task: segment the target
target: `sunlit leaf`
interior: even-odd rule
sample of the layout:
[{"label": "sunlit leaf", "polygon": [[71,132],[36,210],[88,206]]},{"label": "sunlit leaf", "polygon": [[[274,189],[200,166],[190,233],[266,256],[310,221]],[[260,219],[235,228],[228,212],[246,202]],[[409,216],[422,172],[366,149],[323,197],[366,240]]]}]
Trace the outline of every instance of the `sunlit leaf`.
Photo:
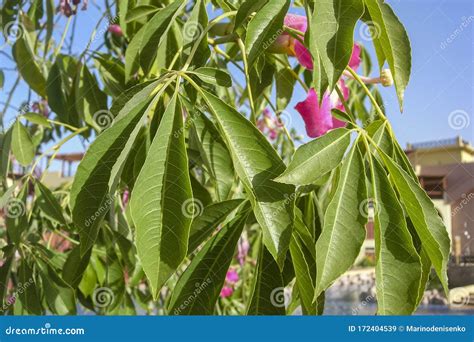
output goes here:
[{"label": "sunlit leaf", "polygon": [[251,201],[256,218],[263,230],[263,242],[282,269],[290,241],[294,214],[294,186],[276,183],[272,180],[284,170],[285,166],[276,152],[265,137],[259,132],[257,128],[233,108],[225,104],[222,100],[207,92],[202,93],[221,130],[224,139],[231,153],[236,171],[246,188]]},{"label": "sunlit leaf", "polygon": [[407,227],[403,210],[383,168],[375,158],[373,164],[371,185],[372,189],[375,216],[374,221],[376,261],[376,277],[378,314],[385,315],[401,315],[413,313],[417,305],[418,289],[420,284],[421,270],[421,262],[413,244],[412,238]]},{"label": "sunlit leaf", "polygon": [[12,136],[11,147],[13,154],[17,160],[21,165],[26,166],[30,164],[33,160],[35,156],[35,149],[30,135],[28,131],[22,123],[18,119],[13,126]]},{"label": "sunlit leaf", "polygon": [[450,239],[447,230],[432,201],[418,183],[407,173],[389,157],[382,152],[381,155],[385,165],[390,173],[391,180],[399,192],[401,202],[413,225],[433,265],[446,293],[449,293],[447,275],[447,263],[449,258],[450,246]]},{"label": "sunlit leaf", "polygon": [[290,3],[288,0],[273,0],[268,2],[261,8],[258,11],[248,24],[245,44],[248,56],[249,65],[252,65],[256,60],[275,40],[278,35],[282,33],[284,18],[288,10]]},{"label": "sunlit leaf", "polygon": [[340,128],[331,131],[319,138],[299,147],[294,156],[290,164],[282,175],[281,175],[274,180],[282,183],[298,185],[306,185],[311,184],[339,165],[350,142],[350,135],[351,131],[344,128]]},{"label": "sunlit leaf", "polygon": [[324,216],[324,224],[321,235],[316,244],[317,275],[315,299],[335,281],[335,280],[352,266],[359,253],[365,238],[365,226],[367,221],[360,209],[361,203],[367,200],[367,193],[363,160],[357,144],[354,144],[344,161],[340,174],[337,188]]},{"label": "sunlit leaf", "polygon": [[175,96],[168,105],[154,139],[149,149],[147,157],[133,189],[131,200],[131,213],[136,227],[137,249],[143,268],[151,286],[154,298],[157,297],[162,286],[175,271],[187,254],[189,231],[192,214],[187,212],[186,204],[192,199],[192,195],[183,130],[183,120],[181,107]]},{"label": "sunlit leaf", "polygon": [[[400,110],[403,111],[403,104],[404,94],[410,78],[411,68],[411,46],[408,36],[404,27],[389,5],[383,0],[364,0],[371,18],[371,24],[373,27],[373,39],[376,45],[379,57],[380,69],[384,68],[381,61],[387,61],[392,72],[400,105]],[[379,55],[383,52],[383,57]]]}]

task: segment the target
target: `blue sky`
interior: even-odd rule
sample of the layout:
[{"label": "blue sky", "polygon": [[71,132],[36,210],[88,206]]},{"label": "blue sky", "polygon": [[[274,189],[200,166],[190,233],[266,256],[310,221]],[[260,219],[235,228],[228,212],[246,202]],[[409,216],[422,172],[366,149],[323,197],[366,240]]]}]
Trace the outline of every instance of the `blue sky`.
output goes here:
[{"label": "blue sky", "polygon": [[[412,78],[405,96],[405,112],[400,114],[394,88],[382,89],[388,116],[393,125],[396,134],[403,147],[406,143],[451,138],[459,135],[474,143],[474,122],[473,118],[474,100],[474,2],[470,0],[388,0],[406,27],[412,43],[413,55],[413,67]],[[78,12],[77,33],[74,45],[74,51],[82,51],[85,47],[92,31],[102,13],[91,4],[89,10]],[[293,108],[295,104],[306,96],[301,89],[297,89],[288,110],[294,118],[292,124],[299,132],[304,133],[304,124]],[[22,83],[14,96],[12,104],[18,107],[27,96],[27,88]],[[0,106],[7,96],[5,90],[10,88],[14,80],[14,73],[6,71],[6,87],[0,93]],[[371,43],[365,40],[361,29],[356,28],[356,39],[373,53]],[[74,140],[64,147],[64,151],[82,150],[82,146]],[[4,55],[0,54],[0,67],[10,67],[14,66]],[[6,123],[17,114],[11,109],[6,116]],[[103,41],[99,36],[91,48],[96,48]],[[58,24],[58,30],[66,24],[63,18]],[[98,30],[103,32],[106,28],[105,20]],[[374,68],[377,74],[376,60],[374,56]]]}]

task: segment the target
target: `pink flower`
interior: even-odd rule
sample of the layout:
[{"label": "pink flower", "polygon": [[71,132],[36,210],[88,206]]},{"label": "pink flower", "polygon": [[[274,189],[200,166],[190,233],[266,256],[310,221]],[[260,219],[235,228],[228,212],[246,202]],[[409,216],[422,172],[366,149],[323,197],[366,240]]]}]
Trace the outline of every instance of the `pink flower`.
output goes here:
[{"label": "pink flower", "polygon": [[227,273],[226,276],[226,283],[232,285],[238,282],[239,278],[239,276],[236,270],[232,268],[230,268]]},{"label": "pink flower", "polygon": [[233,288],[228,286],[224,286],[221,291],[220,294],[220,295],[222,298],[226,298],[230,297],[233,293]]},{"label": "pink flower", "polygon": [[113,24],[108,27],[108,31],[113,34],[113,35],[117,37],[121,37],[123,36],[123,32],[120,26],[116,24]]},{"label": "pink flower", "polygon": [[126,189],[123,194],[122,199],[122,204],[124,208],[126,207],[129,201],[130,193],[128,189]]},{"label": "pink flower", "polygon": [[[313,70],[313,62],[311,54],[304,44],[302,44],[299,40],[292,37],[286,32],[285,32],[279,36],[269,49],[269,52],[278,53],[285,53],[290,56],[295,56],[300,64],[309,70]],[[284,25],[291,28],[299,31],[304,34],[307,30],[307,18],[304,16],[292,14],[287,14],[284,20]],[[360,55],[361,49],[358,44],[354,44],[349,66],[354,69],[358,68],[360,64]],[[302,41],[305,37],[301,37]]]},{"label": "pink flower", "polygon": [[262,118],[258,119],[256,124],[257,128],[263,133],[267,135],[270,140],[275,140],[278,136],[279,129],[281,129],[281,123],[280,123],[278,118],[276,118],[272,117],[271,113],[268,109],[264,109]]},{"label": "pink flower", "polygon": [[250,246],[247,238],[245,237],[241,237],[238,244],[238,253],[237,258],[241,266],[245,263],[246,257],[248,254]]},{"label": "pink flower", "polygon": [[[340,110],[344,110],[343,105],[335,91],[331,94],[325,93],[322,99],[322,103],[319,104],[317,93],[312,88],[308,94],[307,99],[297,104],[295,108],[301,115],[305,123],[307,133],[309,137],[314,138],[324,135],[328,131],[335,128],[344,127],[345,123],[333,117],[331,111],[332,109],[336,108]],[[349,90],[346,86],[342,78],[339,82],[339,86],[344,96],[345,100],[347,100],[349,96]]]}]

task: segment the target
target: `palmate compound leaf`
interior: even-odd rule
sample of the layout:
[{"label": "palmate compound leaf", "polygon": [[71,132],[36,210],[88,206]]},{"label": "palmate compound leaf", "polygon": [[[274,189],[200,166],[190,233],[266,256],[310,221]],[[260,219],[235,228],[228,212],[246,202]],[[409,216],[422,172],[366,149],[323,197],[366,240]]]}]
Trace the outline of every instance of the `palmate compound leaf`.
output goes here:
[{"label": "palmate compound leaf", "polygon": [[317,267],[316,290],[314,300],[324,291],[341,275],[352,266],[359,253],[365,237],[365,227],[367,221],[360,209],[360,204],[367,200],[367,191],[363,159],[357,143],[357,139],[344,161],[339,178],[337,188],[326,210],[322,232],[316,244],[316,257]]},{"label": "palmate compound leaf", "polygon": [[293,157],[291,162],[283,174],[276,178],[275,181],[287,184],[302,185],[307,185],[311,184],[338,166],[343,158],[347,148],[350,143],[350,130],[343,128],[339,128],[331,131],[321,137],[310,142],[298,148]]},{"label": "palmate compound leaf", "polygon": [[246,189],[252,204],[255,216],[263,231],[263,242],[282,270],[289,246],[294,219],[294,186],[274,182],[273,179],[284,171],[285,165],[271,145],[258,129],[236,110],[215,96],[203,90],[202,95],[215,119],[219,127],[224,140],[231,154],[235,169]]},{"label": "palmate compound leaf", "polygon": [[244,227],[249,211],[243,208],[232,221],[226,225],[204,245],[191,262],[179,279],[172,293],[168,313],[171,315],[210,315],[214,313],[214,307],[224,283],[227,271],[230,265],[235,252],[236,245]]},{"label": "palmate compound leaf", "polygon": [[[127,156],[140,129],[140,124],[148,110],[152,95],[159,85],[159,80],[151,83],[137,93],[126,103],[118,114],[112,126],[99,135],[89,148],[79,166],[73,182],[70,197],[70,204],[72,211],[72,219],[79,229],[82,256],[93,245],[97,237],[101,221],[113,203],[113,197],[118,179]],[[164,90],[164,85],[159,91]]]},{"label": "palmate compound leaf", "polygon": [[390,174],[390,179],[395,186],[399,194],[401,202],[417,233],[424,250],[430,259],[440,280],[446,294],[449,294],[447,274],[447,264],[449,259],[450,243],[450,239],[446,228],[433,203],[426,193],[414,179],[389,157],[383,151],[379,150],[384,163]]},{"label": "palmate compound leaf", "polygon": [[[404,94],[410,78],[411,70],[411,47],[409,38],[403,25],[395,14],[389,4],[385,3],[385,0],[364,0],[371,20],[369,24],[372,26],[374,43],[376,47],[379,63],[386,60],[393,75],[401,110],[403,112],[403,104]],[[381,70],[384,65],[380,65]]]},{"label": "palmate compound leaf", "polygon": [[375,213],[374,222],[376,261],[376,279],[378,314],[383,315],[404,315],[413,313],[417,306],[418,291],[421,275],[421,261],[414,246],[412,238],[408,229],[402,207],[398,200],[382,165],[374,158],[371,167],[372,179],[371,183]]},{"label": "palmate compound leaf", "polygon": [[136,242],[139,258],[152,290],[153,298],[157,297],[162,286],[176,270],[187,254],[189,233],[192,217],[186,204],[193,198],[188,167],[188,160],[186,150],[181,106],[177,100],[176,93],[168,105],[154,139],[149,149],[147,157],[134,186],[130,202],[131,213],[136,229]]}]

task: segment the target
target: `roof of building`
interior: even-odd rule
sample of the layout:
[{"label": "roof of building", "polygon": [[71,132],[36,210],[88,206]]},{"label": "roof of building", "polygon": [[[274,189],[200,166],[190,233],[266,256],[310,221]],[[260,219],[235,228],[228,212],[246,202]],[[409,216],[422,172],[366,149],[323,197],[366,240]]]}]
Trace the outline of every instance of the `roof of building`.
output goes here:
[{"label": "roof of building", "polygon": [[414,151],[423,150],[435,150],[440,148],[444,149],[449,148],[462,148],[471,153],[474,153],[474,147],[467,140],[461,139],[463,138],[459,136],[454,138],[437,140],[414,143],[407,144],[406,154]]}]

